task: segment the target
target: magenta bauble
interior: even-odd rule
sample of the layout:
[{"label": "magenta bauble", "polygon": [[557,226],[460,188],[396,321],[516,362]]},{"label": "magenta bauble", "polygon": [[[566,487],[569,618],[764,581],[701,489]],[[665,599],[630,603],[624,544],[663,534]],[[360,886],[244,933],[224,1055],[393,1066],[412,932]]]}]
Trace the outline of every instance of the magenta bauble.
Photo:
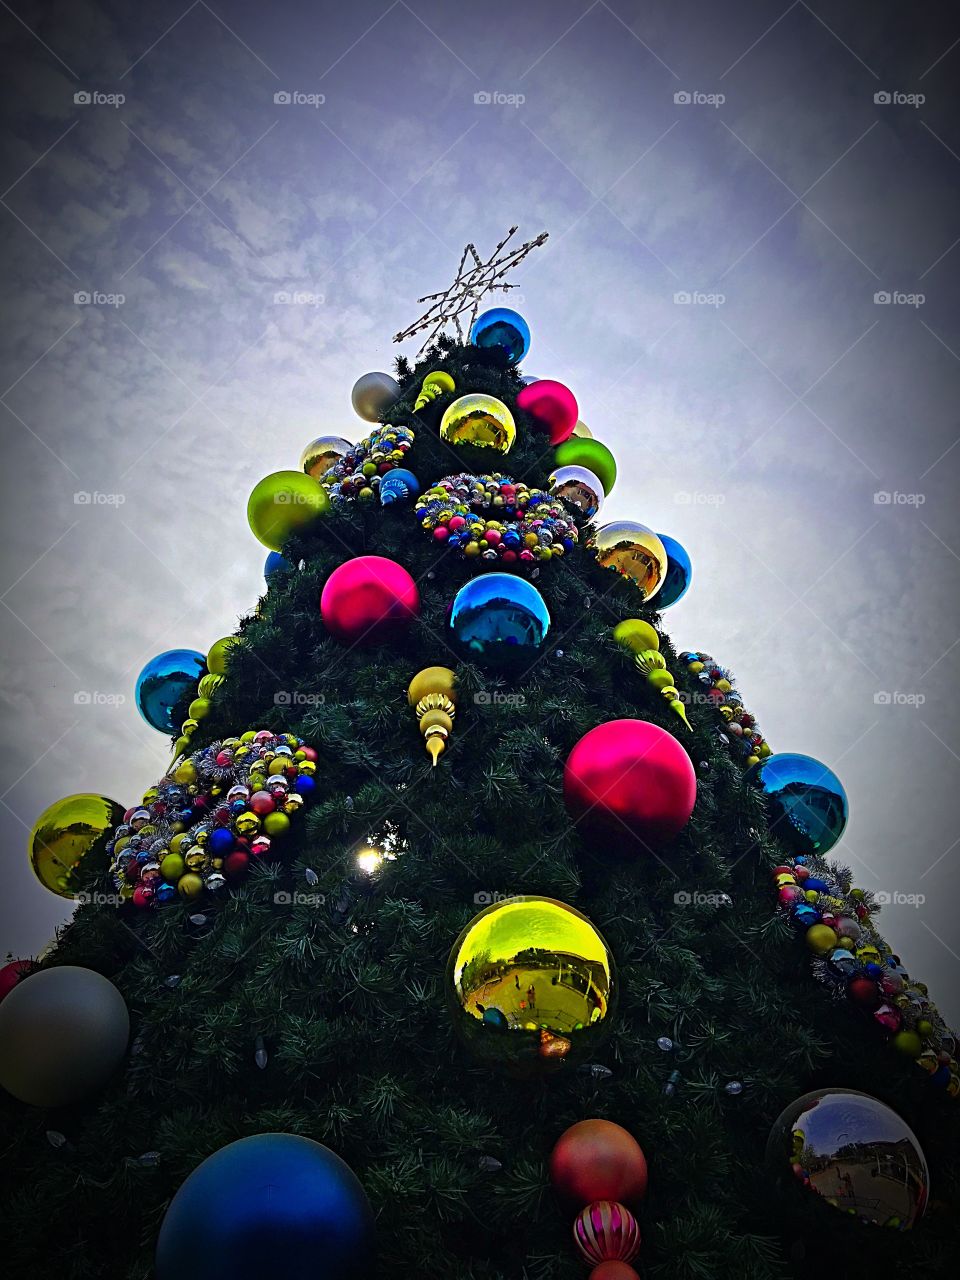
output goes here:
[{"label": "magenta bauble", "polygon": [[579,409],[573,393],[562,383],[547,379],[541,379],[524,387],[516,397],[516,406],[531,415],[542,429],[548,431],[551,445],[557,446],[573,435],[579,416]]},{"label": "magenta bauble", "polygon": [[320,602],[321,617],[328,631],[342,643],[350,645],[368,645],[386,643],[401,636],[420,613],[420,596],[415,581],[404,567],[391,559],[379,556],[361,556],[346,562],[332,572],[322,590]]},{"label": "magenta bauble", "polygon": [[605,722],[584,735],[570,752],[564,771],[564,798],[569,813],[585,835],[607,841],[612,846],[634,851],[648,844],[658,844],[675,836],[687,824],[696,800],[696,777],[690,758],[675,737],[654,724],[636,719],[623,719]]}]

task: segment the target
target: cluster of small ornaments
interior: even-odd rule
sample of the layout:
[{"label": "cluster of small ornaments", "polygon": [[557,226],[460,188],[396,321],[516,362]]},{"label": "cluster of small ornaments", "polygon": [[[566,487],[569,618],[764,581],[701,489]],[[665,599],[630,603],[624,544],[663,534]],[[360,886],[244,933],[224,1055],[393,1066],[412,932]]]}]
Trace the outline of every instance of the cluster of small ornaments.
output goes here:
[{"label": "cluster of small ornaments", "polygon": [[771,748],[758,729],[755,717],[744,707],[742,697],[734,687],[734,678],[730,671],[718,665],[708,653],[688,651],[680,654],[681,661],[685,662],[688,670],[704,688],[707,697],[717,708],[727,723],[724,735],[727,739],[732,753],[746,767],[754,766],[771,754]]},{"label": "cluster of small ornaments", "polygon": [[300,461],[306,473],[313,476],[325,490],[334,506],[350,501],[371,502],[378,496],[383,504],[408,499],[416,494],[418,487],[416,479],[403,465],[415,439],[414,431],[406,425],[384,424],[375,428],[355,445],[336,437],[320,437],[307,446]]},{"label": "cluster of small ornaments", "polygon": [[639,1225],[633,1209],[646,1194],[648,1180],[647,1163],[641,1147],[627,1130],[612,1122],[601,1119],[588,1119],[575,1124],[565,1131],[555,1145],[550,1160],[550,1177],[556,1191],[567,1204],[584,1206],[574,1220],[572,1231],[574,1245],[581,1259],[591,1267],[590,1280],[638,1280],[637,1272],[629,1265],[639,1252],[641,1241]]},{"label": "cluster of small ornaments", "polygon": [[577,525],[562,503],[547,492],[527,486],[499,473],[477,475],[462,473],[443,478],[424,493],[414,507],[421,526],[433,535],[434,540],[458,551],[461,557],[521,566],[549,560],[573,549],[578,539]]},{"label": "cluster of small ornaments", "polygon": [[247,876],[253,858],[277,858],[276,842],[288,833],[292,820],[310,800],[315,789],[316,751],[294,735],[250,730],[240,736],[213,743],[180,762],[144,796],[142,804],[126,811],[105,850],[112,858],[110,872],[122,899],[144,909],[181,899],[191,901],[207,890],[217,892]]},{"label": "cluster of small ornaments", "polygon": [[799,854],[772,869],[780,907],[802,933],[813,956],[813,974],[839,998],[846,999],[874,1021],[897,1051],[915,1060],[930,1076],[931,1083],[954,1097],[960,1096],[960,1069],[956,1060],[957,1038],[944,1022],[923,983],[914,981],[873,925],[872,913],[879,909],[870,892],[850,887],[850,872],[814,854]]}]

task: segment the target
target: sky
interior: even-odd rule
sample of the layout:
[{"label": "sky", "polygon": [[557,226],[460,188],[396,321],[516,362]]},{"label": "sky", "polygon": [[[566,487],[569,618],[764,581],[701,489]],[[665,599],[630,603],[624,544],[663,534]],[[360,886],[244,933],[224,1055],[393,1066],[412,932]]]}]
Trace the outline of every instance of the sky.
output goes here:
[{"label": "sky", "polygon": [[91,789],[130,803],[163,773],[169,744],[138,717],[132,690],[143,662],[167,647],[207,648],[256,603],[265,555],[245,524],[246,495],[263,474],[296,465],[302,445],[317,434],[362,435],[348,397],[356,377],[418,350],[391,337],[419,315],[418,297],[447,286],[468,240],[487,254],[511,225],[550,239],[518,268],[512,298],[534,334],[524,372],[568,383],[589,426],[616,454],[621,476],[603,514],[639,520],[682,541],[694,559],[694,586],[663,620],[678,649],[704,649],[729,668],[774,749],[809,753],[836,769],[848,792],[852,818],[837,852],[859,883],[889,898],[879,922],[913,976],[926,981],[945,1015],[960,1023],[960,929],[956,928],[960,514],[958,510],[960,347],[960,129],[950,86],[958,81],[960,19],[940,5],[664,2],[360,0],[350,3],[41,4],[0,0],[5,121],[0,158],[2,244],[0,686],[4,891],[0,898],[0,953],[36,954],[71,908],[35,882],[24,850],[31,822],[55,798]]}]

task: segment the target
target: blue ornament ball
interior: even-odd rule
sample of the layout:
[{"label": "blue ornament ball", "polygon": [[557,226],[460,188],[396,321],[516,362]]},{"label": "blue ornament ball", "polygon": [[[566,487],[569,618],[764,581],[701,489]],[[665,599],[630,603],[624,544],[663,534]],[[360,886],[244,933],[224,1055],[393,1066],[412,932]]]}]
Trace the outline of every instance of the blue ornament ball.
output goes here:
[{"label": "blue ornament ball", "polygon": [[179,1188],[165,1215],[158,1238],[155,1269],[156,1280],[260,1280],[273,1276],[294,1280],[357,1280],[369,1274],[375,1223],[370,1203],[357,1177],[342,1159],[323,1145],[305,1137],[282,1133],[265,1133],[234,1141],[204,1160]]},{"label": "blue ornament ball", "polygon": [[451,607],[449,625],[456,639],[468,657],[490,667],[518,666],[535,658],[543,646],[550,627],[550,615],[540,592],[528,581],[508,573],[491,572],[470,581],[459,589]]},{"label": "blue ornament ball", "polygon": [[472,344],[485,349],[501,351],[510,364],[515,364],[526,356],[529,351],[531,341],[529,328],[523,317],[514,310],[503,307],[496,307],[479,314],[471,327],[469,339]]},{"label": "blue ornament ball", "polygon": [[825,853],[838,842],[846,826],[849,809],[846,793],[837,776],[824,764],[809,756],[791,753],[774,753],[749,769],[746,777],[758,783],[767,797],[771,821],[771,830],[794,848],[804,853]]},{"label": "blue ornament ball", "polygon": [[206,656],[194,650],[178,649],[164,652],[151,659],[141,671],[136,682],[135,698],[140,715],[152,727],[163,733],[172,734],[177,727],[173,718],[173,709],[187,693],[194,693],[199,680],[206,670]]},{"label": "blue ornament ball", "polygon": [[304,774],[297,777],[295,786],[295,790],[306,800],[312,797],[316,788],[316,782],[314,777]]},{"label": "blue ornament ball", "polygon": [[[680,543],[671,537],[662,533],[658,535],[667,553],[667,567],[661,587],[656,596],[656,609],[660,611],[678,602],[688,590],[692,577],[692,565],[688,553]],[[690,657],[689,661],[696,660]]]},{"label": "blue ornament ball", "polygon": [[266,558],[264,569],[264,576],[267,582],[279,571],[285,569],[291,569],[293,566],[279,552],[271,551]]},{"label": "blue ornament ball", "polygon": [[233,850],[235,842],[234,833],[227,827],[217,827],[210,836],[210,847],[213,853],[219,857],[225,856]]}]

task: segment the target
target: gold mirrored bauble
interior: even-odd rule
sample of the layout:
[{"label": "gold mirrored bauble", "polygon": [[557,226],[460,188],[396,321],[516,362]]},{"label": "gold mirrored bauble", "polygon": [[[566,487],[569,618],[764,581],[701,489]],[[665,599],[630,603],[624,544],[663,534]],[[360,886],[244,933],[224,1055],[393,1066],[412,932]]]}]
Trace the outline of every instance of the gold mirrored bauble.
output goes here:
[{"label": "gold mirrored bauble", "polygon": [[911,1228],[924,1212],[929,1194],[929,1169],[921,1146],[907,1123],[889,1106],[866,1094],[839,1088],[829,1088],[803,1095],[790,1104],[775,1121],[768,1142],[766,1158],[769,1171],[784,1184],[794,1183],[835,1210],[874,1225],[903,1230]]},{"label": "gold mirrored bauble", "polygon": [[472,445],[493,450],[506,455],[516,440],[516,426],[511,412],[507,405],[495,397],[486,394],[476,393],[460,397],[449,405],[442,417],[440,428],[440,437],[452,445]]},{"label": "gold mirrored bauble", "polygon": [[124,820],[124,806],[103,796],[92,794],[76,794],[55,802],[42,813],[34,824],[30,834],[29,851],[32,869],[42,884],[53,893],[65,898],[74,898],[88,883],[92,874],[105,871],[109,863],[106,847],[114,828]]},{"label": "gold mirrored bauble", "polygon": [[485,909],[466,926],[451,950],[446,973],[446,992],[457,1034],[480,1062],[519,1074],[538,1074],[585,1061],[594,1051],[610,1026],[616,992],[615,963],[605,940],[589,920],[578,911],[555,899],[531,896],[506,899]]},{"label": "gold mirrored bauble", "polygon": [[316,480],[320,480],[327,470],[347,454],[352,448],[351,443],[343,438],[326,434],[311,441],[302,451],[300,462],[304,472]]},{"label": "gold mirrored bauble", "polygon": [[631,580],[644,591],[646,600],[653,598],[662,585],[668,566],[667,552],[658,535],[644,525],[634,521],[620,520],[600,526],[587,543],[600,565],[610,569]]}]

